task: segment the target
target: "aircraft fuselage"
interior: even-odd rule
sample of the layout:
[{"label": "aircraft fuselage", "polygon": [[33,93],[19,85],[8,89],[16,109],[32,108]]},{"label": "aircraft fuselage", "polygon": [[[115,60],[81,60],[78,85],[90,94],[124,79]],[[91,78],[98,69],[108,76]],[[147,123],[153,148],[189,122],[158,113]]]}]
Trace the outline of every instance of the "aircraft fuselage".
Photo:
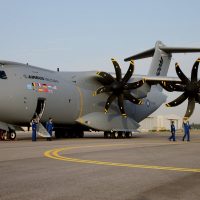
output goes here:
[{"label": "aircraft fuselage", "polygon": [[[6,62],[0,66],[0,70],[2,75],[0,79],[0,121],[3,122],[16,125],[28,125],[35,114],[36,113],[41,115],[41,122],[47,121],[49,117],[53,118],[55,125],[62,126],[74,125],[77,123],[77,119],[82,122],[82,117],[88,114],[93,113],[92,117],[95,123],[102,123],[95,127],[102,127],[102,129],[106,129],[103,124],[102,115],[104,119],[104,110],[105,102],[109,95],[105,93],[94,97],[92,94],[101,84],[97,81],[95,72],[58,72],[18,63]],[[157,90],[156,95],[151,95],[145,99],[143,105],[136,105],[126,101],[125,107],[128,117],[136,122],[140,121],[146,117],[159,107],[165,100],[162,97],[159,102],[157,95],[160,97],[161,92]],[[117,121],[113,123],[112,128],[120,121],[121,116],[116,102],[110,108],[108,115],[107,113],[108,120],[114,116],[118,117]],[[112,116],[108,116],[111,112]],[[94,118],[98,115],[97,119]]]}]

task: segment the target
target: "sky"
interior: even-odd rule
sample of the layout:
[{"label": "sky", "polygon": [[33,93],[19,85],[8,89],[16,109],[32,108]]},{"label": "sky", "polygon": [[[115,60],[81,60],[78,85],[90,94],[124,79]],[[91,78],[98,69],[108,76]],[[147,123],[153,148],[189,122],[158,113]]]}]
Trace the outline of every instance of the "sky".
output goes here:
[{"label": "sky", "polygon": [[[150,48],[154,47],[156,41],[160,40],[165,44],[169,46],[200,47],[200,25],[199,21],[200,17],[200,0],[155,0],[151,1],[145,0],[122,0],[124,1],[104,0],[99,1],[91,0],[69,0],[0,0],[1,9],[0,14],[0,59],[28,63],[36,66],[54,70],[59,67],[61,71],[78,71],[99,70],[111,72],[114,71],[110,58],[114,57],[119,62],[124,74],[130,65],[122,60],[127,57]],[[176,76],[174,64],[178,61],[183,72],[190,77],[192,67],[195,60],[200,56],[199,52],[194,54],[173,54],[173,58],[169,69],[168,76]],[[187,101],[176,108],[166,108],[163,104],[153,115],[176,114],[183,117],[187,105]],[[151,58],[140,60],[135,61],[135,74],[147,74],[151,62]],[[200,105],[196,103],[196,108],[192,117],[191,122],[200,123],[198,115],[200,111]],[[168,96],[167,102],[169,102],[182,93],[169,93],[165,92]]]}]

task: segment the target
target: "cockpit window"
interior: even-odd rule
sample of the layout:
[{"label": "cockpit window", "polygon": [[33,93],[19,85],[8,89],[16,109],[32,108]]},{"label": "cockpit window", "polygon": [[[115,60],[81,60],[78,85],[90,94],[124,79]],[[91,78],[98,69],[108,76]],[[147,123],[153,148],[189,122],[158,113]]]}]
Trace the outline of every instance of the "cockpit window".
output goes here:
[{"label": "cockpit window", "polygon": [[7,79],[7,77],[5,71],[1,71],[0,69],[0,79]]}]

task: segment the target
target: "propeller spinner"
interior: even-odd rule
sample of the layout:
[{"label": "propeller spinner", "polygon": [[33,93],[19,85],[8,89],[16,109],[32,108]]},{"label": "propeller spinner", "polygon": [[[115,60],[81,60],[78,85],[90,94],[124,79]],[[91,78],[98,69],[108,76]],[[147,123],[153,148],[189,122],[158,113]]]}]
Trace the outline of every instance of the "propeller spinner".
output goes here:
[{"label": "propeller spinner", "polygon": [[111,60],[114,66],[116,75],[116,78],[109,74],[110,73],[102,72],[97,72],[97,73],[101,78],[100,82],[104,85],[103,86],[99,88],[94,92],[93,96],[103,93],[110,93],[110,96],[109,96],[105,105],[105,112],[106,114],[108,110],[113,101],[117,98],[118,100],[118,106],[122,115],[122,116],[126,117],[127,116],[125,112],[124,105],[124,100],[128,100],[133,103],[136,104],[142,104],[143,102],[142,100],[135,97],[131,94],[130,90],[136,89],[144,84],[144,80],[142,80],[132,83],[128,83],[128,82],[132,75],[134,71],[134,62],[135,61],[131,60],[129,68],[124,77],[122,78],[121,68],[120,67],[116,60],[112,58]]},{"label": "propeller spinner", "polygon": [[198,82],[198,68],[200,60],[200,58],[198,58],[194,64],[192,69],[191,76],[191,80],[187,78],[180,68],[177,62],[175,65],[176,69],[176,72],[178,76],[181,80],[181,82],[179,83],[170,82],[162,81],[161,85],[168,91],[174,91],[183,92],[179,97],[172,101],[166,104],[167,107],[173,107],[179,105],[187,99],[188,99],[188,104],[186,112],[184,117],[189,118],[192,114],[194,110],[195,106],[195,102],[200,103],[200,79]]}]

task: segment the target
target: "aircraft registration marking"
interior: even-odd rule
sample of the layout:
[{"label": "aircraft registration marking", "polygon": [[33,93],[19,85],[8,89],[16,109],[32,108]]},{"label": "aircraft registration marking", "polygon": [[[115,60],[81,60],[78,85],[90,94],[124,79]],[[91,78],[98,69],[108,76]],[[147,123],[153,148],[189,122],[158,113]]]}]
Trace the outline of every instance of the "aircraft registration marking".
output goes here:
[{"label": "aircraft registration marking", "polygon": [[187,168],[168,166],[162,166],[150,165],[136,164],[118,163],[104,161],[90,160],[81,159],[70,157],[61,156],[60,153],[64,151],[75,149],[87,148],[102,147],[118,146],[127,145],[131,145],[129,144],[114,144],[110,145],[104,145],[86,146],[82,146],[68,147],[60,148],[49,150],[44,153],[44,156],[49,158],[63,161],[70,162],[80,163],[87,164],[102,165],[106,166],[125,167],[132,168],[145,169],[164,170],[170,171],[187,172],[200,173],[200,168]]}]

